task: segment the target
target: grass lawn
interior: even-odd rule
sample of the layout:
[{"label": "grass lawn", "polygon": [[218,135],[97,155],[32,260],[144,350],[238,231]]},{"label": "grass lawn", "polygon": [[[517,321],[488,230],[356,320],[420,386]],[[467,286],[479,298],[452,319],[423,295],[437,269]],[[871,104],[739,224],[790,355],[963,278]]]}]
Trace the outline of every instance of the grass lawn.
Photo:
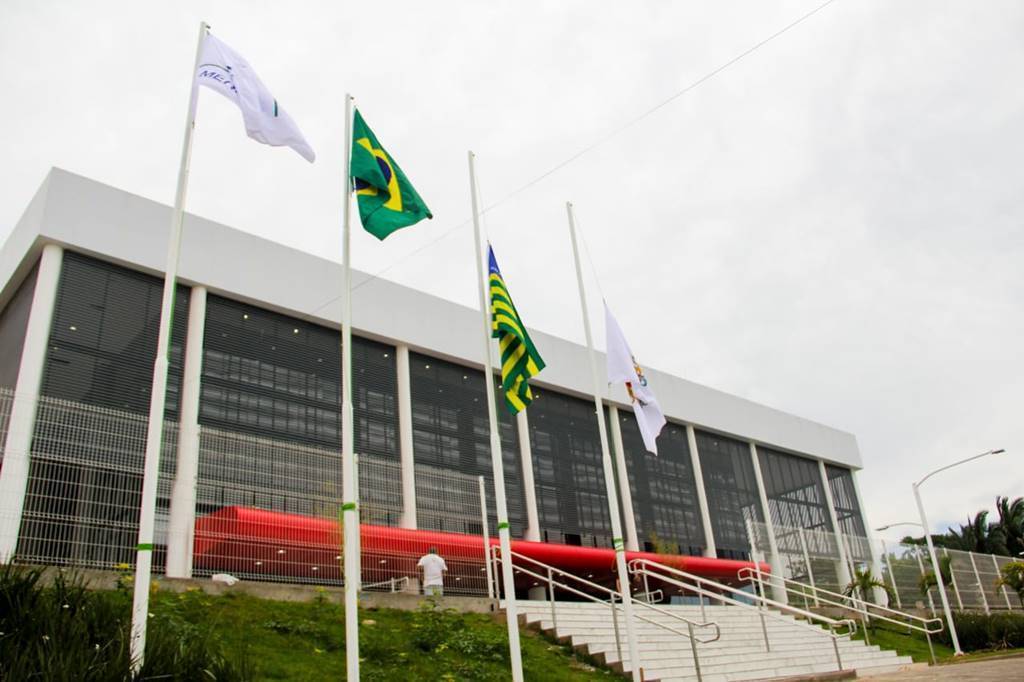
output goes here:
[{"label": "grass lawn", "polygon": [[[214,597],[197,591],[181,594],[157,593],[152,604],[156,620],[167,614],[193,622],[216,625],[211,631],[221,640],[225,651],[242,656],[256,680],[300,680],[345,679],[344,608],[321,599],[311,603],[277,602],[236,594]],[[504,618],[485,614],[467,614],[428,608],[413,612],[388,609],[360,610],[360,638],[361,678],[371,680],[503,680],[509,678],[508,649]],[[569,648],[556,645],[533,633],[521,630],[524,672],[526,679],[560,681],[621,679],[616,674],[593,668],[574,656]]]},{"label": "grass lawn", "polygon": [[[905,630],[901,632],[894,630],[892,625],[873,627],[869,633],[871,644],[879,646],[883,649],[895,650],[898,654],[911,656],[915,663],[931,663],[927,639],[919,633],[907,634]],[[958,663],[1018,653],[1024,653],[1023,649],[996,649],[971,652],[959,657],[955,656],[952,648],[938,642],[933,635],[932,640],[937,661],[940,665]],[[859,629],[852,639],[864,640],[863,630]]]}]

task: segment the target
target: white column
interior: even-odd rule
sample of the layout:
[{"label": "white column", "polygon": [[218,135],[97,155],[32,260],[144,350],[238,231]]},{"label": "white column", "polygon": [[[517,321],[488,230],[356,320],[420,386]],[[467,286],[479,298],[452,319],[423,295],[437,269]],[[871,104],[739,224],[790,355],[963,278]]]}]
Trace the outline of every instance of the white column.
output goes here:
[{"label": "white column", "polygon": [[614,449],[623,515],[625,522],[624,531],[627,551],[639,551],[639,546],[635,516],[624,451],[624,447],[621,433],[620,418],[617,406],[609,405],[609,416],[611,428],[612,444]]},{"label": "white column", "polygon": [[836,511],[824,461],[819,459],[818,462],[821,482],[824,492],[827,510],[834,532],[839,557],[836,567],[840,593],[852,580],[848,567],[848,559]]},{"label": "white column", "polygon": [[539,519],[532,456],[527,410],[521,410],[516,416],[516,420],[521,459],[522,477],[526,518],[526,527],[524,533],[524,539],[530,541],[540,541],[541,537],[540,532]]},{"label": "white column", "polygon": [[399,527],[413,529],[418,528],[416,497],[414,448],[410,370],[409,349],[407,345],[399,344],[396,349],[397,397],[400,462],[401,466],[402,504],[402,513]]},{"label": "white column", "polygon": [[63,249],[57,244],[47,244],[43,249],[37,274],[31,309],[27,325],[4,449],[4,457],[0,474],[0,563],[9,563],[13,558],[16,550],[29,474],[29,456],[35,424],[40,391],[60,277]]},{"label": "white column", "polygon": [[783,581],[783,567],[778,550],[776,535],[765,488],[756,445],[750,441],[749,447],[757,488],[769,544],[770,559],[772,571],[771,573],[773,600],[788,604],[788,594]]},{"label": "white column", "polygon": [[199,451],[199,414],[207,293],[204,286],[193,286],[190,295],[188,325],[184,360],[176,472],[171,495],[169,517],[166,572],[168,577],[181,578],[192,578],[194,530]]},{"label": "white column", "polygon": [[705,547],[704,556],[714,558],[718,555],[713,532],[698,449],[693,426],[688,424],[686,427],[688,444],[697,495],[698,503],[705,539]]},{"label": "white column", "polygon": [[[865,534],[871,557],[872,572],[878,580],[884,582],[882,563],[877,544],[868,534],[871,527],[868,521],[862,496],[860,492],[857,477],[858,472],[851,470],[850,475],[857,504],[861,514],[862,523],[865,530]],[[873,590],[875,603],[884,606],[888,606],[888,595],[884,589],[875,586]]]}]

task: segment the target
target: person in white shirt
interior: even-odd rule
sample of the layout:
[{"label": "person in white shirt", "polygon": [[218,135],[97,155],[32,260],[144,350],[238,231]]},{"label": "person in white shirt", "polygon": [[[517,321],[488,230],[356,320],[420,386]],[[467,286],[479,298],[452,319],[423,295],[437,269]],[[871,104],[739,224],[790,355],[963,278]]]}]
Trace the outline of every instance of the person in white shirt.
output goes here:
[{"label": "person in white shirt", "polygon": [[420,558],[417,565],[422,569],[423,575],[423,591],[426,596],[442,596],[443,592],[443,575],[448,569],[443,558],[438,555],[436,547],[431,547],[428,553]]}]

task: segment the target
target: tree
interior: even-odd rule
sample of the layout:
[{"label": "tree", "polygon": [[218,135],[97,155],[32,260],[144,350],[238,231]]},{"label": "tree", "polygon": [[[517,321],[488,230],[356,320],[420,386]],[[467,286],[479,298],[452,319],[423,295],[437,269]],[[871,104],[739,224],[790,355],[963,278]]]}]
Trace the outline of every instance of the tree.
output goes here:
[{"label": "tree", "polygon": [[996,587],[1004,586],[1016,592],[1017,595],[1021,602],[1022,607],[1024,607],[1024,561],[1011,561],[1001,567],[1001,577],[997,580]]},{"label": "tree", "polygon": [[1005,554],[1014,557],[1020,556],[1020,552],[1024,552],[1024,497],[1019,497],[1010,502],[1008,497],[996,496],[996,507],[999,518],[998,524],[1005,536]]},{"label": "tree", "polygon": [[871,597],[874,588],[882,589],[888,597],[890,603],[895,603],[896,599],[894,594],[890,587],[871,573],[870,569],[865,568],[864,570],[855,569],[854,577],[848,585],[844,588],[843,593],[846,596],[856,596],[859,592],[861,600],[870,603],[875,603]]},{"label": "tree", "polygon": [[[934,571],[928,571],[919,578],[919,588],[922,595],[927,597],[930,589],[937,586],[937,582],[935,576]],[[943,583],[947,587],[951,582],[951,557],[948,556],[938,557],[939,568]]]}]

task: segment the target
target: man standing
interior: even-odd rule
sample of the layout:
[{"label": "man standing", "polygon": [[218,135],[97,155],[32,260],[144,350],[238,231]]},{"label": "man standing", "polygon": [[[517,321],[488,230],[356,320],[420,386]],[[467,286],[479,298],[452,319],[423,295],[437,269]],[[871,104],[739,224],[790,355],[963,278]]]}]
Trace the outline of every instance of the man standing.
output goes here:
[{"label": "man standing", "polygon": [[448,569],[443,558],[438,555],[436,547],[430,547],[428,553],[420,558],[418,562],[418,567],[422,569],[423,575],[423,591],[426,596],[442,596],[443,592],[443,575]]}]

